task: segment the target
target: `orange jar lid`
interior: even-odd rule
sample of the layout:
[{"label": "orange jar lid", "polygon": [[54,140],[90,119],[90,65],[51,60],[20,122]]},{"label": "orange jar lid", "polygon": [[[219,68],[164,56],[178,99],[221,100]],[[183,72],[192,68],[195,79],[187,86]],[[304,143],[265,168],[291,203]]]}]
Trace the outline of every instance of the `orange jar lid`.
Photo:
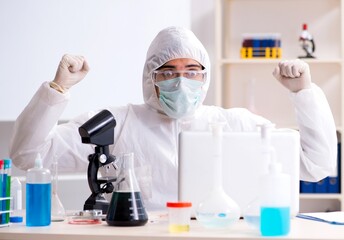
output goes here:
[{"label": "orange jar lid", "polygon": [[174,208],[178,208],[191,207],[192,205],[192,203],[190,202],[167,202],[166,206],[169,207]]}]

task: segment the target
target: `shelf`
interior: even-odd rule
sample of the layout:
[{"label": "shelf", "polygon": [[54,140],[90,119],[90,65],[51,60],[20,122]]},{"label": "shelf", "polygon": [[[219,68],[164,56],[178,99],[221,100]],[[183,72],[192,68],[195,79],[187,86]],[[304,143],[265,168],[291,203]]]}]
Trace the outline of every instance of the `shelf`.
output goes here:
[{"label": "shelf", "polygon": [[[260,58],[262,59],[221,59],[220,62],[222,64],[276,64],[284,60],[291,60],[289,59],[266,59]],[[343,61],[340,59],[300,59],[310,64],[341,64]]]},{"label": "shelf", "polygon": [[[276,127],[280,128],[278,129],[284,128],[298,130],[298,126],[296,125],[280,125]],[[337,126],[336,129],[337,133],[342,133],[343,129],[343,127],[341,126]]]},{"label": "shelf", "polygon": [[303,193],[301,194],[300,195],[300,199],[336,199],[341,200],[342,198],[342,194],[316,194],[312,193],[308,194]]},{"label": "shelf", "polygon": [[[343,133],[344,129],[344,19],[344,0],[320,0],[310,5],[311,0],[297,0],[297,9],[295,6],[296,0],[281,0],[277,1],[265,0],[252,1],[248,0],[217,0],[215,8],[215,21],[216,57],[214,72],[215,105],[221,106],[225,108],[243,107],[274,122],[278,128],[290,128],[297,129],[297,123],[295,117],[295,110],[289,99],[289,93],[272,75],[274,67],[281,61],[294,59],[305,54],[300,45],[299,40],[302,24],[307,23],[315,43],[315,53],[316,59],[301,59],[309,64],[313,82],[322,89],[329,103],[338,132]],[[243,36],[248,33],[277,33],[281,35],[282,58],[276,59],[258,58],[244,59],[240,58]],[[308,199],[321,202],[327,202],[326,200],[339,200],[342,212],[344,208],[344,194],[316,194],[300,194],[300,199]],[[344,178],[341,178],[341,191],[344,192]],[[339,170],[344,173],[344,167],[342,163]],[[344,139],[340,134],[339,141]]]}]

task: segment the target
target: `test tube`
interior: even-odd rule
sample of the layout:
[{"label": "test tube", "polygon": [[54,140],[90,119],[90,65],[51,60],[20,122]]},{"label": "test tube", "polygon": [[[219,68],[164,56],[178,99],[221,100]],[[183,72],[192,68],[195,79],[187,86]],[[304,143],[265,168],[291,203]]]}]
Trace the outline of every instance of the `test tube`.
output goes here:
[{"label": "test tube", "polygon": [[10,208],[10,200],[11,190],[10,192],[11,186],[11,159],[4,159],[4,173],[3,177],[4,181],[4,197],[8,198],[4,201],[3,202],[3,207],[4,211],[8,211],[4,214],[4,223],[9,223],[10,221],[10,212],[9,214]]},{"label": "test tube", "polygon": [[0,225],[4,224],[4,214],[2,212],[4,211],[3,206],[3,202],[4,200],[2,199],[4,196],[3,192],[6,190],[4,190],[5,188],[3,179],[4,171],[4,160],[0,159]]}]

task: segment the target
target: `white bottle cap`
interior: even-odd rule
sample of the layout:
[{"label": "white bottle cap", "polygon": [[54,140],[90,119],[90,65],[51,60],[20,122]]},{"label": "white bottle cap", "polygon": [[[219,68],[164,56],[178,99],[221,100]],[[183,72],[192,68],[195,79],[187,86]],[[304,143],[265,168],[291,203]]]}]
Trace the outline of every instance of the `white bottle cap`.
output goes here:
[{"label": "white bottle cap", "polygon": [[43,168],[42,158],[41,157],[40,153],[38,153],[36,158],[35,161],[35,168]]}]

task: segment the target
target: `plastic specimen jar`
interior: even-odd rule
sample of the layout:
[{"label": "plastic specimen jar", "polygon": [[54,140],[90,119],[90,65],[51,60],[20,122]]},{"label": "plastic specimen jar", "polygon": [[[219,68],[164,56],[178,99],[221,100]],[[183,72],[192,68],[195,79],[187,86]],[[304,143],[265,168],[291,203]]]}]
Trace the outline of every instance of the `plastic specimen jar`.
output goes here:
[{"label": "plastic specimen jar", "polygon": [[191,210],[191,206],[192,206],[191,202],[167,202],[166,206],[167,206],[168,210],[168,214],[169,224],[168,228],[170,233],[184,232],[188,232],[190,228]]}]

